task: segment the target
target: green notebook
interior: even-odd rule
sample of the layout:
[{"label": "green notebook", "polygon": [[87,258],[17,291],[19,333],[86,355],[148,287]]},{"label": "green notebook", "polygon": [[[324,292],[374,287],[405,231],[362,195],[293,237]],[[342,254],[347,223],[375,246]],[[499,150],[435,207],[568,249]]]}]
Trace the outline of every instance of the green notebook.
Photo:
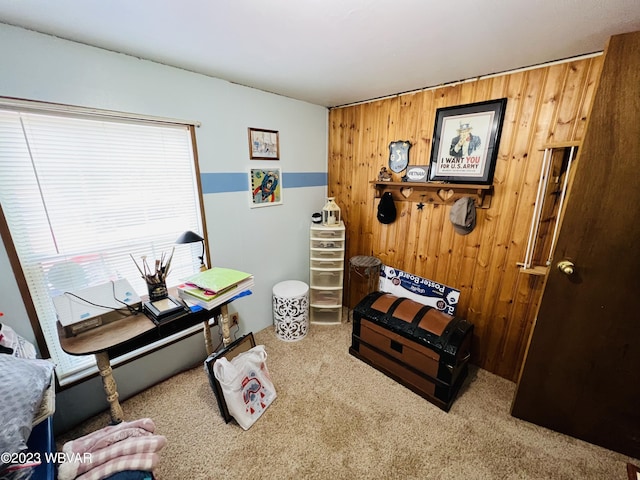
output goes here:
[{"label": "green notebook", "polygon": [[192,284],[209,292],[214,295],[239,283],[246,279],[250,278],[252,274],[236,270],[219,267],[214,267],[210,269],[192,276],[186,279],[186,283]]}]

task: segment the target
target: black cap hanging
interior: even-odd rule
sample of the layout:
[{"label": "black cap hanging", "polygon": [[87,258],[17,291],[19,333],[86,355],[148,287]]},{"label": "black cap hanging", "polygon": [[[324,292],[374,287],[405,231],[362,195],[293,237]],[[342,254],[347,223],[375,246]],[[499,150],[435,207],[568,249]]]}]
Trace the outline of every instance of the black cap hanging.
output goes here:
[{"label": "black cap hanging", "polygon": [[381,223],[385,224],[389,224],[396,220],[396,209],[391,192],[384,192],[378,206],[377,218]]}]

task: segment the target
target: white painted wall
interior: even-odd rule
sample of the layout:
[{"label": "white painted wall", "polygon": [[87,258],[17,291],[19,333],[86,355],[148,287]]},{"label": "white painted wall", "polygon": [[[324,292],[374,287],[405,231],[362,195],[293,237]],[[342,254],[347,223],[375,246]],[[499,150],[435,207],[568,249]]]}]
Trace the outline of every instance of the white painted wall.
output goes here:
[{"label": "white painted wall", "polygon": [[[241,333],[260,330],[272,325],[271,290],[274,284],[285,279],[308,281],[308,227],[311,213],[321,210],[326,198],[326,185],[300,188],[286,188],[286,172],[327,172],[327,134],[328,112],[326,108],[249,88],[205,76],[6,25],[0,23],[0,96],[13,97],[197,121],[202,122],[196,133],[201,173],[248,172],[250,167],[268,164],[281,167],[284,175],[283,205],[250,210],[248,191],[205,194],[204,203],[210,248],[213,264],[251,272],[255,275],[254,295],[235,301],[232,307],[240,313]],[[202,336],[196,335],[114,370],[121,398],[126,398],[186,368],[202,362],[206,356]],[[58,393],[54,425],[57,432],[64,431],[86,418],[107,408],[100,380],[94,378]],[[33,343],[34,337],[3,244],[0,248],[0,311],[5,313],[0,321],[9,325]],[[271,129],[280,131],[281,161],[268,163],[248,160],[247,127]],[[203,382],[208,382],[203,370]]]}]

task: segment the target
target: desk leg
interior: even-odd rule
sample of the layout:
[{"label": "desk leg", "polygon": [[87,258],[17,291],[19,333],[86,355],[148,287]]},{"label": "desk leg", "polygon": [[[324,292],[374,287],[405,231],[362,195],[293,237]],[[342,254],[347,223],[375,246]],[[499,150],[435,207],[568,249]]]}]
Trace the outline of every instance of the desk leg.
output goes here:
[{"label": "desk leg", "polygon": [[[214,314],[217,318],[217,323],[221,326],[222,334],[223,346],[227,346],[231,342],[228,309],[227,305],[222,305],[219,310],[216,310]],[[215,352],[212,340],[209,320],[205,320],[203,323],[203,330],[207,354],[210,355]]]},{"label": "desk leg", "polygon": [[212,355],[210,354],[214,353],[214,348],[212,340],[211,331],[209,323],[209,319],[208,319],[203,322],[203,330],[207,355]]},{"label": "desk leg", "polygon": [[118,400],[119,395],[117,391],[117,386],[112,373],[109,356],[107,352],[96,353],[95,355],[100,376],[102,377],[103,386],[110,406],[110,412],[112,423],[115,424],[122,422],[124,418],[123,410]]},{"label": "desk leg", "polygon": [[231,343],[229,322],[228,309],[227,304],[221,306],[221,321],[222,335],[223,345],[226,346]]}]

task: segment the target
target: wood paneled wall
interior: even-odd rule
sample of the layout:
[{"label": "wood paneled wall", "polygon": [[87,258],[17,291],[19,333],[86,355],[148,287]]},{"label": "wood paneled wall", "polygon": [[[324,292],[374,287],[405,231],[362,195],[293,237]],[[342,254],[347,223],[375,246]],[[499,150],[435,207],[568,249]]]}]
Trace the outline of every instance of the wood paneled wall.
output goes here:
[{"label": "wood paneled wall", "polygon": [[[372,102],[331,109],[329,116],[329,145],[328,190],[341,208],[347,231],[346,259],[359,255],[374,255],[383,263],[461,290],[457,315],[466,318],[475,325],[472,363],[505,378],[516,381],[544,285],[544,277],[521,273],[516,263],[523,260],[538,185],[544,144],[582,140],[603,58],[598,55],[541,67],[397,96]],[[388,165],[388,143],[398,140],[411,140],[410,165],[425,165],[429,163],[436,108],[445,107],[508,97],[504,123],[495,172],[493,200],[489,209],[477,209],[476,229],[466,237],[455,234],[448,218],[450,206],[426,204],[421,211],[413,202],[396,202],[397,220],[389,225],[380,224],[376,218],[378,201],[370,181],[376,180],[381,167]],[[401,178],[394,174],[394,182]]]}]

